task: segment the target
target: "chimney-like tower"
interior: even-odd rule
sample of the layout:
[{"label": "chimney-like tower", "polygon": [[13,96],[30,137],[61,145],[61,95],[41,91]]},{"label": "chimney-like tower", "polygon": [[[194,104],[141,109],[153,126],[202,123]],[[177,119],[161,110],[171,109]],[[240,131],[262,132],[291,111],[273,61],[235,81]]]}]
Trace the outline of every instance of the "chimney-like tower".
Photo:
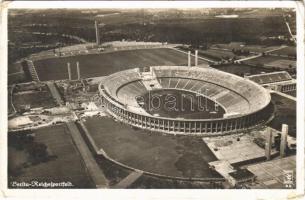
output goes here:
[{"label": "chimney-like tower", "polygon": [[69,80],[72,80],[71,71],[70,63],[68,61],[67,66],[68,74]]},{"label": "chimney-like tower", "polygon": [[188,51],[188,67],[191,67],[191,53],[192,52]]},{"label": "chimney-like tower", "polygon": [[286,124],[282,124],[281,140],[280,147],[280,156],[283,157],[286,155],[287,138],[288,132],[288,125]]},{"label": "chimney-like tower", "polygon": [[78,61],[76,62],[77,68],[77,75],[79,77],[77,77],[79,81],[81,77],[80,74],[79,62]]},{"label": "chimney-like tower", "polygon": [[199,65],[198,64],[198,50],[195,50],[195,66]]},{"label": "chimney-like tower", "polygon": [[272,139],[272,132],[271,128],[268,127],[267,130],[266,136],[265,151],[265,155],[267,160],[270,160],[271,156]]},{"label": "chimney-like tower", "polygon": [[100,34],[98,24],[98,23],[95,19],[95,24],[96,38],[96,44],[99,45],[100,45]]}]

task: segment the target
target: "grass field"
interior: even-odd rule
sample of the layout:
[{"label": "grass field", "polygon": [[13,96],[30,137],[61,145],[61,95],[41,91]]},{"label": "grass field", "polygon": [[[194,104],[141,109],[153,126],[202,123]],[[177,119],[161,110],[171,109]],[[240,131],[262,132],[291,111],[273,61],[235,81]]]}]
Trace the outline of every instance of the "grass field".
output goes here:
[{"label": "grass field", "polygon": [[91,118],[87,118],[85,124],[91,135],[99,148],[101,148],[112,158],[122,163],[135,168],[155,173],[172,176],[185,177],[218,177],[220,176],[209,169],[208,162],[215,161],[216,157],[212,153],[200,137],[171,136],[152,133],[142,130],[136,130],[126,125],[116,122],[112,119],[104,117],[95,117]]},{"label": "grass field", "polygon": [[[76,57],[53,58],[34,62],[39,78],[44,81],[49,80],[53,80],[68,79],[67,62],[71,63],[72,74],[72,78],[76,78],[76,61],[79,61],[80,65],[81,77],[85,78],[109,75],[109,74],[126,69],[138,67],[152,66],[161,65],[187,65],[187,54],[182,53],[171,49],[161,48],[163,49],[148,49],[134,50],[113,52],[109,53],[75,56]],[[199,60],[202,64],[205,61]]]},{"label": "grass field", "polygon": [[282,59],[278,59],[280,60],[276,60],[265,64],[267,66],[280,68],[285,69],[287,69],[287,67],[290,68],[296,68],[296,61],[292,60]]},{"label": "grass field", "polygon": [[8,65],[8,74],[17,73],[22,71],[22,66],[20,62],[17,63],[9,64]]},{"label": "grass field", "polygon": [[8,72],[7,70],[8,76],[8,85],[15,83],[24,82],[26,79],[25,74],[24,74],[22,66],[20,62],[12,64],[8,64],[8,70],[7,68]]},{"label": "grass field", "polygon": [[251,52],[255,52],[259,53],[267,51],[274,49],[279,48],[279,46],[273,46],[255,45],[245,45],[241,43],[235,42],[237,43],[232,42],[234,43],[222,44],[216,44],[211,46],[213,47],[223,49],[230,49],[230,50],[234,49],[238,49],[249,50]]},{"label": "grass field", "polygon": [[289,66],[289,64],[290,64],[295,67],[296,63],[296,61],[294,60],[285,59],[281,57],[275,56],[263,56],[259,57],[245,61],[246,64],[262,66],[278,68],[287,69],[291,68]]},{"label": "grass field", "polygon": [[275,118],[271,121],[269,125],[275,129],[281,131],[281,128],[282,124],[286,124],[290,127],[289,128],[288,134],[292,136],[296,137],[296,102],[292,100],[288,99],[277,94],[272,94],[271,97],[272,97],[272,101],[275,105]]},{"label": "grass field", "polygon": [[[65,125],[57,125],[49,127],[40,129],[34,131],[35,137],[36,142],[44,143],[47,147],[50,155],[56,156],[56,158],[45,162],[30,166],[26,168],[22,168],[22,173],[17,176],[11,176],[10,173],[9,184],[13,181],[22,182],[20,181],[29,182],[33,180],[44,182],[44,181],[49,182],[53,181],[54,182],[70,181],[76,188],[85,188],[94,187],[94,186],[87,172],[84,164],[77,149],[74,145],[71,138]],[[27,162],[26,158],[27,154],[23,151],[15,149],[9,145],[8,159],[10,170],[12,171],[16,170],[21,165],[25,162]]]},{"label": "grass field", "polygon": [[25,106],[26,105],[30,105],[31,108],[36,108],[40,107],[49,108],[57,106],[57,105],[49,91],[36,91],[29,93],[25,93],[13,94],[13,98],[12,100],[17,110],[18,110]]},{"label": "grass field", "polygon": [[272,52],[273,54],[284,55],[292,56],[296,57],[296,47],[289,47],[291,46],[278,50]]},{"label": "grass field", "polygon": [[223,59],[227,59],[235,57],[238,58],[240,57],[234,54],[234,53],[230,51],[220,50],[209,49],[207,50],[200,50],[199,49],[198,54],[201,56],[205,57],[210,58],[216,61],[219,61]]}]

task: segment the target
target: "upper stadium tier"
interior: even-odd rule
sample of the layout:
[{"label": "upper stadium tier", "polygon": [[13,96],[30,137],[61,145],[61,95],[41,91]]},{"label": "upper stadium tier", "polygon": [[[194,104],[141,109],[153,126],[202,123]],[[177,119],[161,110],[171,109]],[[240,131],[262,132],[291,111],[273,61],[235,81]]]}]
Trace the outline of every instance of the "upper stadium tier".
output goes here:
[{"label": "upper stadium tier", "polygon": [[[116,118],[131,125],[147,129],[177,134],[218,134],[242,130],[264,123],[270,119],[272,112],[271,98],[269,92],[259,85],[252,81],[227,73],[207,67],[206,68],[178,66],[155,66],[145,70],[137,68],[118,72],[107,77],[99,84],[99,89],[104,105],[106,105],[107,111]],[[144,98],[159,91],[163,91],[163,95],[165,90],[189,93],[201,98],[206,102],[207,110],[195,110],[196,115],[191,115],[188,113],[187,117],[182,116],[176,117],[165,117],[155,112],[152,115],[143,104],[154,104]],[[224,113],[221,116],[212,114],[219,110],[219,106]],[[196,106],[202,100],[194,99]],[[202,115],[197,115],[209,111],[203,118]],[[190,99],[186,102],[190,103]]]}]

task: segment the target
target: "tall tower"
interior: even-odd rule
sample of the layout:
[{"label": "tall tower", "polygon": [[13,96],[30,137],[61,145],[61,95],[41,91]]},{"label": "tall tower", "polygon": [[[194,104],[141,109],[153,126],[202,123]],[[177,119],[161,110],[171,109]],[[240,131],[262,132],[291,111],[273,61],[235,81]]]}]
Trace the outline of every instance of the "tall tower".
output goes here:
[{"label": "tall tower", "polygon": [[68,76],[69,80],[72,80],[71,69],[69,61],[67,64]]},{"label": "tall tower", "polygon": [[100,34],[98,24],[98,23],[95,19],[95,24],[96,38],[96,44],[99,45],[100,45]]},{"label": "tall tower", "polygon": [[195,66],[199,65],[198,64],[198,50],[195,50]]},{"label": "tall tower", "polygon": [[271,156],[271,152],[272,140],[272,131],[270,127],[268,127],[267,130],[266,136],[265,151],[265,155],[267,160],[270,160]]},{"label": "tall tower", "polygon": [[81,76],[80,75],[80,71],[79,62],[78,61],[76,62],[77,68],[77,79],[80,80]]},{"label": "tall tower", "polygon": [[287,138],[288,132],[288,125],[286,124],[282,124],[281,142],[280,143],[280,156],[283,157],[286,155]]},{"label": "tall tower", "polygon": [[188,51],[188,67],[191,67],[191,53],[192,52]]}]

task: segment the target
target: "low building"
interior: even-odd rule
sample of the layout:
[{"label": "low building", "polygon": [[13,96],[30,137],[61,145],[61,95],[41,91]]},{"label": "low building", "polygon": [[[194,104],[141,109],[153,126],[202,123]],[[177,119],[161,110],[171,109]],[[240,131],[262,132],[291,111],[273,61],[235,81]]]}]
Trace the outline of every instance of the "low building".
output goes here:
[{"label": "low building", "polygon": [[246,76],[244,77],[246,78],[257,83],[261,85],[265,88],[270,89],[276,91],[285,93],[286,92],[296,91],[296,80],[292,78],[288,72],[284,71],[278,71],[280,72],[275,72],[258,74]]},{"label": "low building", "polygon": [[232,185],[237,186],[247,183],[251,183],[255,181],[256,176],[250,171],[247,169],[237,169],[236,171],[229,173],[229,183],[230,181]]}]

